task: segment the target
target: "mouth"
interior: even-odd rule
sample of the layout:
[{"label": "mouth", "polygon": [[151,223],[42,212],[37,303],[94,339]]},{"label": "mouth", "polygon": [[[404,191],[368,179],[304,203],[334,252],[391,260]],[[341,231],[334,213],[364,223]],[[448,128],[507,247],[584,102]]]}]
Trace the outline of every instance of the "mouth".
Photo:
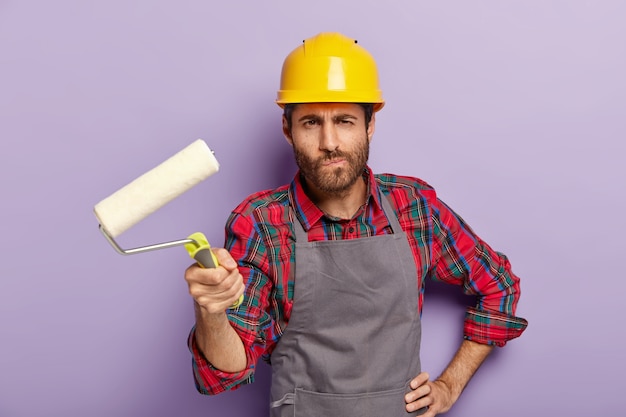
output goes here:
[{"label": "mouth", "polygon": [[322,161],[321,165],[327,167],[334,167],[342,165],[346,163],[346,160],[342,158],[335,158],[337,159],[326,160]]}]

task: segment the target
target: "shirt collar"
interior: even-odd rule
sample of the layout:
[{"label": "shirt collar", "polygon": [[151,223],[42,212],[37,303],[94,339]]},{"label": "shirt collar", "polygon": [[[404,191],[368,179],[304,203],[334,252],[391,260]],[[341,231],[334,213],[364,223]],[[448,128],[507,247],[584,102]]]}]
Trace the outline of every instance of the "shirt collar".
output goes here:
[{"label": "shirt collar", "polygon": [[[289,190],[289,199],[291,207],[293,208],[298,219],[302,224],[306,232],[323,217],[325,216],[324,212],[315,205],[305,192],[303,186],[300,171],[298,171],[290,185]],[[373,173],[369,167],[366,167],[363,172],[363,177],[367,184],[367,189],[368,197],[366,205],[374,204],[376,210],[382,210],[379,189]]]}]

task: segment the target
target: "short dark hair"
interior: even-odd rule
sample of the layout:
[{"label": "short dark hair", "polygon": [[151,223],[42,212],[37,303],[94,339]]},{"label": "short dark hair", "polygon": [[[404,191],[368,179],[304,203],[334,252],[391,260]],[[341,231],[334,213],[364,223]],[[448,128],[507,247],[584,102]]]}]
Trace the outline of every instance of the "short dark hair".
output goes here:
[{"label": "short dark hair", "polygon": [[[365,128],[367,129],[372,118],[374,111],[374,104],[370,103],[354,103],[359,105],[363,108],[365,117]],[[290,103],[284,105],[283,112],[283,116],[286,118],[289,131],[291,131],[292,127],[292,114],[295,108],[299,103]]]}]

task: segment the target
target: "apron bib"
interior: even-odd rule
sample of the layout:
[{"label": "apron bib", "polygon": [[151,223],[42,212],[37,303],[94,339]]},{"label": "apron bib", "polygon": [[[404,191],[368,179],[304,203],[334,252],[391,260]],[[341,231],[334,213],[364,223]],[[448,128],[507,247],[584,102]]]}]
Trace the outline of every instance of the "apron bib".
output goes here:
[{"label": "apron bib", "polygon": [[293,308],[289,322],[271,357],[272,379],[270,417],[402,417],[419,415],[426,410],[410,413],[405,410],[404,394],[410,390],[407,383],[420,372],[419,348],[421,335],[421,326],[418,308],[419,289],[415,263],[408,241],[389,202],[382,197],[383,208],[394,234],[346,240],[308,242],[307,234],[295,215],[294,228],[296,241],[295,252],[295,282]]}]

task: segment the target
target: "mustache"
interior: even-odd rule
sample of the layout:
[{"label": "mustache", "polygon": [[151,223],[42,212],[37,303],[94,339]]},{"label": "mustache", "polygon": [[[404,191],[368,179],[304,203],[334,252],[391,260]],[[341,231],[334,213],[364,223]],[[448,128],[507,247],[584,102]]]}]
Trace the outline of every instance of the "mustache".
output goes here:
[{"label": "mustache", "polygon": [[318,163],[330,161],[341,158],[348,160],[346,161],[351,161],[351,157],[349,154],[339,150],[335,150],[335,151],[328,152],[317,160]]}]

